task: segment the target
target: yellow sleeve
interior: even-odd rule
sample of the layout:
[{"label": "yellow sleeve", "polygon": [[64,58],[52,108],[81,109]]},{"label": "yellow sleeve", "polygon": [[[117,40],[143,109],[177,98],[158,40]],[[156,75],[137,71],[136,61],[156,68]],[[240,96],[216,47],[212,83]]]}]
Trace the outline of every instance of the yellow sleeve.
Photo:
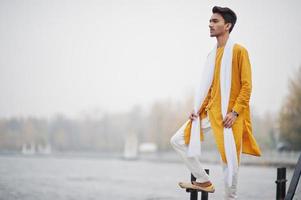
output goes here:
[{"label": "yellow sleeve", "polygon": [[239,58],[239,62],[238,63],[240,67],[241,87],[239,94],[236,100],[234,105],[233,110],[238,113],[238,114],[242,112],[244,108],[245,108],[249,105],[250,95],[251,97],[252,83],[251,70],[251,66],[247,50],[245,49],[243,49]]}]

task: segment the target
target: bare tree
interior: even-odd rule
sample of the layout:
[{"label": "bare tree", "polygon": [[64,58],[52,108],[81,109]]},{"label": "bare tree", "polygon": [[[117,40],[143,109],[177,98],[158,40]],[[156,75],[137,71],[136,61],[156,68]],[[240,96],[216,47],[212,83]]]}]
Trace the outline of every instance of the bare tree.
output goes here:
[{"label": "bare tree", "polygon": [[280,138],[290,144],[292,149],[295,150],[301,150],[301,65],[293,78],[289,80],[289,93],[285,100],[284,104],[280,112],[279,124],[280,132]]}]

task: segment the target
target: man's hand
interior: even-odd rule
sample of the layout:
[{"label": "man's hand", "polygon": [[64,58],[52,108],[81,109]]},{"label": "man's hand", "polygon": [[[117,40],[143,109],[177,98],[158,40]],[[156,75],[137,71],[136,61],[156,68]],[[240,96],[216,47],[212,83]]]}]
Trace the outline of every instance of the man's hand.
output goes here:
[{"label": "man's hand", "polygon": [[229,112],[226,116],[223,121],[223,124],[225,128],[231,128],[237,117],[237,115],[235,113],[231,112]]},{"label": "man's hand", "polygon": [[192,111],[189,117],[189,119],[193,121],[193,120],[197,119],[197,118],[199,114],[199,111],[196,115],[194,112],[195,111]]}]

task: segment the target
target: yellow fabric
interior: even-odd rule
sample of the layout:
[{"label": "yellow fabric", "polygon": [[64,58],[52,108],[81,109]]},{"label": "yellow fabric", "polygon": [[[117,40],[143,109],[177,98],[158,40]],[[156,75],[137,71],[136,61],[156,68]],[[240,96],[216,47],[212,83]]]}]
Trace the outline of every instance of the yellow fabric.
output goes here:
[{"label": "yellow fabric", "polygon": [[[251,67],[247,50],[242,46],[236,43],[233,48],[232,71],[231,90],[228,108],[229,113],[233,108],[239,115],[233,125],[232,128],[236,145],[237,155],[238,160],[240,161],[240,152],[256,156],[261,156],[261,151],[253,135],[250,114],[249,102],[252,88],[251,71]],[[200,118],[203,119],[209,115],[210,123],[217,147],[224,163],[227,163],[224,148],[223,129],[224,129],[221,111],[220,77],[219,79],[221,63],[224,47],[217,48],[217,50],[213,81],[209,91],[200,109]],[[189,145],[191,125],[191,120],[187,125],[184,131],[184,136],[185,144]],[[201,141],[204,141],[204,137],[202,129],[200,133],[201,137]]]}]

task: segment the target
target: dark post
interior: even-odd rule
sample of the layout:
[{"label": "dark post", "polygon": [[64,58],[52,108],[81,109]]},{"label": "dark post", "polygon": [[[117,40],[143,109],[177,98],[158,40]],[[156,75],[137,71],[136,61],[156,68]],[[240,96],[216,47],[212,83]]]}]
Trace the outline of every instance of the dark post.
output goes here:
[{"label": "dark post", "polygon": [[[201,200],[208,200],[208,192],[202,192],[201,195]],[[206,172],[209,176],[209,169],[205,169]]]},{"label": "dark post", "polygon": [[276,189],[276,200],[284,200],[286,192],[286,168],[277,168],[277,180],[275,182],[277,186]]},{"label": "dark post", "polygon": [[[190,192],[190,200],[198,200],[198,191],[193,189],[186,189],[186,192]],[[208,192],[203,192],[202,190],[201,195],[201,200],[208,200]],[[196,179],[191,173],[191,182],[194,181],[196,181]],[[205,169],[206,173],[209,174],[209,169]]]},{"label": "dark post", "polygon": [[[190,200],[197,200],[198,198],[198,191],[196,190],[190,190]],[[191,173],[191,184],[192,182],[192,181],[196,181],[196,179]]]},{"label": "dark post", "polygon": [[299,181],[301,174],[301,156],[300,154],[298,161],[296,165],[292,179],[289,186],[288,191],[285,197],[285,200],[292,200],[295,194],[297,186],[298,186]]}]

